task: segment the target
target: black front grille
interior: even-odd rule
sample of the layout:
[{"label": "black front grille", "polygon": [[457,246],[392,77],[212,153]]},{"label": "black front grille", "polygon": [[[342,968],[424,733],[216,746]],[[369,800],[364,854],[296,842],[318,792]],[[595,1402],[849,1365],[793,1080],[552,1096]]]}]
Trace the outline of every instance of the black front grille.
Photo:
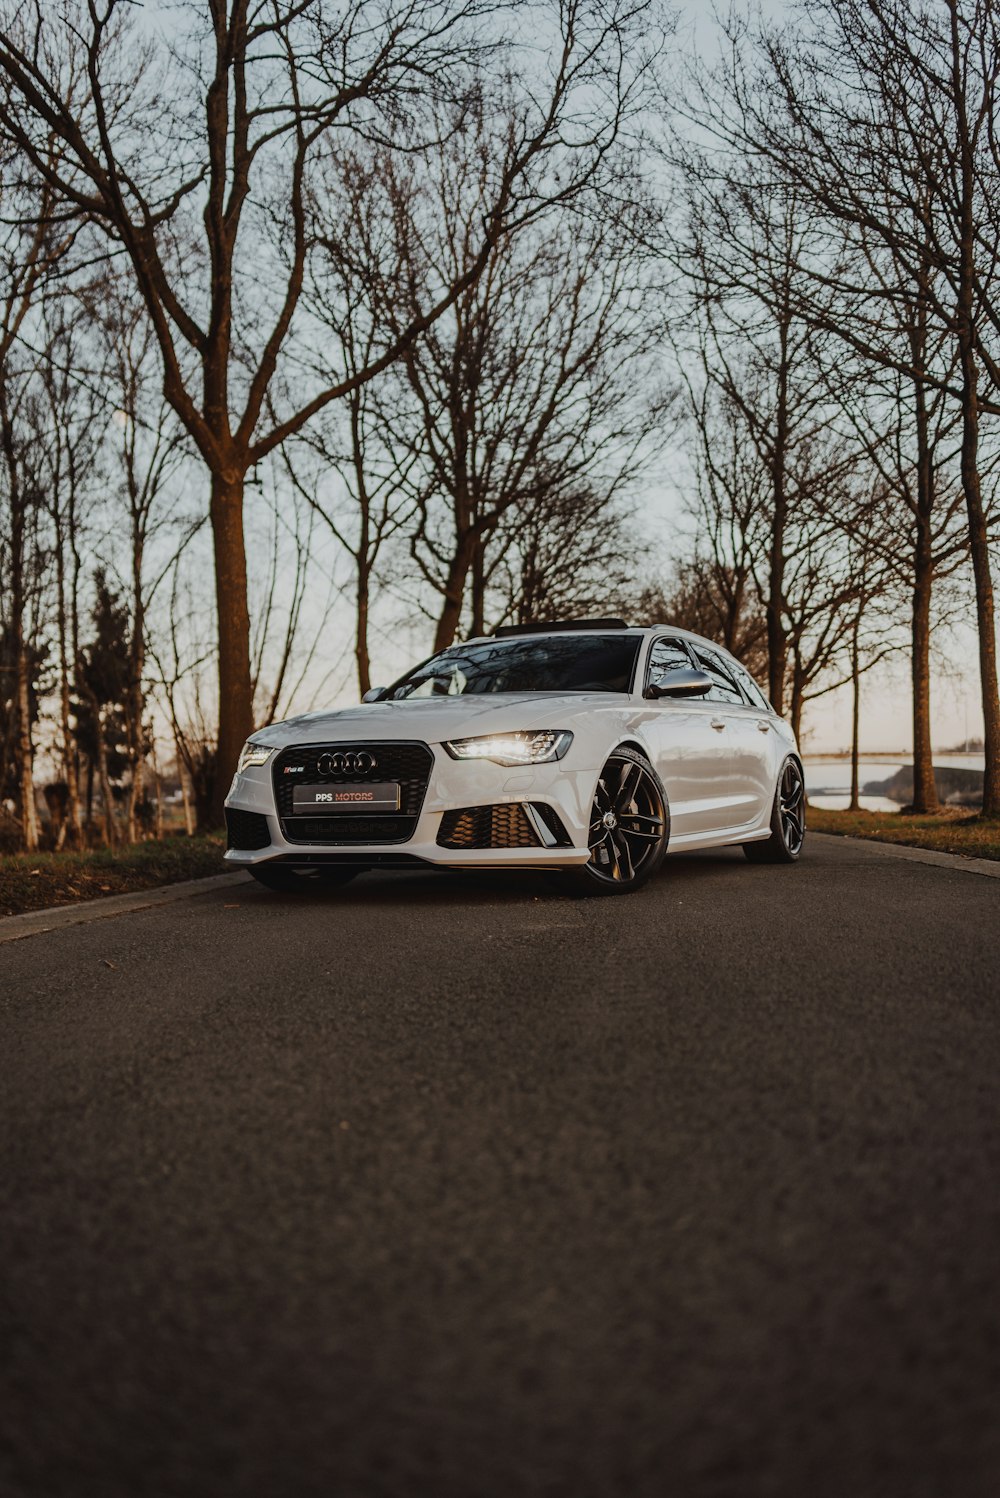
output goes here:
[{"label": "black front grille", "polygon": [[227,829],[227,845],[229,849],[248,851],[260,850],[269,846],[271,839],[266,816],[260,814],[225,807],[225,814]]},{"label": "black front grille", "polygon": [[444,813],[437,837],[438,846],[456,849],[521,848],[538,847],[541,843],[520,802],[467,808]]},{"label": "black front grille", "polygon": [[[273,762],[272,777],[277,808],[285,838],[292,843],[319,843],[332,845],[406,842],[413,836],[424,798],[434,757],[427,745],[415,742],[367,741],[347,743],[325,743],[284,749]],[[363,785],[384,782],[398,783],[400,790],[399,811],[355,816],[346,813],[334,816],[295,813],[293,803],[295,785]],[[320,773],[319,762],[323,756],[370,754],[374,764],[363,772]]]}]

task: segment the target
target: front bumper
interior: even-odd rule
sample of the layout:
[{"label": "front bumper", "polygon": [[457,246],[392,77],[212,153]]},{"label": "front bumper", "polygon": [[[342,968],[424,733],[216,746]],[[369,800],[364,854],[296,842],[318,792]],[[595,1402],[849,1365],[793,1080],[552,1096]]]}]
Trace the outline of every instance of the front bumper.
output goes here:
[{"label": "front bumper", "polygon": [[[486,761],[455,761],[438,745],[427,745],[433,757],[426,790],[412,836],[402,842],[303,842],[285,837],[277,808],[271,773],[273,760],[236,775],[225,803],[228,810],[266,817],[269,845],[255,849],[230,848],[224,857],[231,865],[244,866],[273,861],[306,867],[329,862],[370,866],[400,866],[417,863],[444,868],[557,868],[585,864],[589,859],[588,833],[597,769],[572,765],[572,749],[566,760],[528,768],[509,768]],[[480,807],[517,805],[552,807],[567,834],[570,846],[460,848],[440,846],[439,839],[446,814]],[[533,826],[539,827],[539,814],[528,811]]]}]

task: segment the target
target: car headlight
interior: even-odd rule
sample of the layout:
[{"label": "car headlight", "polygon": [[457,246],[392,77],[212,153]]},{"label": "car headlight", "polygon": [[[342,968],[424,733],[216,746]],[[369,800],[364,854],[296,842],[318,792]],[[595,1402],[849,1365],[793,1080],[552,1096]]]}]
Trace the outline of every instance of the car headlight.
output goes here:
[{"label": "car headlight", "polygon": [[242,772],[245,768],[264,765],[273,753],[274,749],[248,740],[240,754],[238,766],[238,772]]},{"label": "car headlight", "polygon": [[534,765],[556,761],[565,755],[573,739],[572,733],[564,730],[539,730],[490,735],[444,742],[444,747],[452,758],[460,760],[488,760],[506,766]]}]

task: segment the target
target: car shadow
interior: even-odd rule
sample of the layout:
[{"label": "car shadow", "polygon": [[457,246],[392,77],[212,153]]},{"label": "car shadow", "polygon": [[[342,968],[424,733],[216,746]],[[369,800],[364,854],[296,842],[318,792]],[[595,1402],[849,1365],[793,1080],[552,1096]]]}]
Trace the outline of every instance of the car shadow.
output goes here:
[{"label": "car shadow", "polygon": [[[489,870],[454,871],[429,869],[365,871],[345,886],[318,887],[287,893],[254,886],[256,900],[267,904],[297,906],[342,904],[393,905],[402,901],[417,907],[439,905],[444,901],[465,907],[503,902],[514,905],[541,900],[587,902],[588,896],[566,886],[559,874]],[[727,868],[750,869],[739,849],[720,848],[670,856],[649,885],[627,898],[632,899],[657,891],[666,880],[681,878],[687,880],[716,876]]]}]

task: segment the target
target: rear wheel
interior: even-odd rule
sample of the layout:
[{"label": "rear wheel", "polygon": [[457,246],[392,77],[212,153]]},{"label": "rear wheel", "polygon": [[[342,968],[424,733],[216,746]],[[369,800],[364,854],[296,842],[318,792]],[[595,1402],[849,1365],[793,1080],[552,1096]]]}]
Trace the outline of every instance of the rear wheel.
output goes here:
[{"label": "rear wheel", "polygon": [[592,807],[589,832],[590,862],[562,876],[578,890],[591,895],[625,894],[640,888],[663,863],[669,835],[669,815],[665,791],[651,764],[640,753],[624,747],[616,750],[609,758],[599,778]]},{"label": "rear wheel", "polygon": [[301,893],[318,892],[323,889],[343,885],[357,876],[359,869],[330,866],[303,873],[288,867],[267,863],[250,867],[249,871],[256,880],[270,890],[288,893]]},{"label": "rear wheel", "polygon": [[771,818],[771,834],[768,839],[742,845],[747,860],[757,863],[788,863],[796,861],[802,852],[805,836],[805,786],[801,768],[796,760],[789,758],[784,763],[778,782]]}]

